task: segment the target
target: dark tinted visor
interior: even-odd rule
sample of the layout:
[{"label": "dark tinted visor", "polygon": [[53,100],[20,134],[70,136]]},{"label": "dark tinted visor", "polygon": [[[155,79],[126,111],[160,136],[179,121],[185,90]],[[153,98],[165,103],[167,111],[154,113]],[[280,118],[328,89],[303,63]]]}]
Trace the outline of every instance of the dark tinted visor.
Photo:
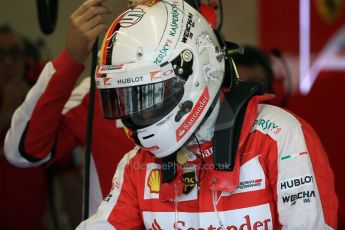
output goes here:
[{"label": "dark tinted visor", "polygon": [[151,118],[160,118],[166,114],[164,113],[169,111],[178,104],[183,95],[183,87],[184,81],[176,77],[174,77],[165,81],[151,84],[122,88],[104,88],[99,90],[104,117],[112,119],[125,118],[131,117],[131,120],[136,123],[151,123]]}]

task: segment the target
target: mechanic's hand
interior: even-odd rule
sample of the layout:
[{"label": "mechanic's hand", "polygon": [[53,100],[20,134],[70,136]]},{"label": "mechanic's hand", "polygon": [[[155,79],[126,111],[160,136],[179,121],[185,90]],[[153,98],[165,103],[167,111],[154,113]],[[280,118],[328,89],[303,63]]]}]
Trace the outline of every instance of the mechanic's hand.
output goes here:
[{"label": "mechanic's hand", "polygon": [[86,60],[91,51],[93,45],[98,35],[102,32],[107,28],[106,21],[106,17],[111,13],[111,9],[103,5],[104,0],[87,0],[70,16],[70,23],[68,36],[67,38],[66,49],[73,59],[80,64],[83,64]]}]

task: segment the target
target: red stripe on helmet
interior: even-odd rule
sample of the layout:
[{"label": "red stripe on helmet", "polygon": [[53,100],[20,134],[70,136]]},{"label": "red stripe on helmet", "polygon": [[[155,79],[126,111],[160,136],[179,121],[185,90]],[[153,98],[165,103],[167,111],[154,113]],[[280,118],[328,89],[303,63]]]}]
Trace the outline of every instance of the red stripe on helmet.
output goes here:
[{"label": "red stripe on helmet", "polygon": [[112,63],[107,63],[108,50],[112,52],[111,46],[112,44],[111,39],[114,34],[119,28],[119,22],[122,17],[128,10],[126,10],[118,17],[115,20],[111,25],[108,30],[104,38],[101,49],[102,54],[101,57],[100,64],[110,64]]}]

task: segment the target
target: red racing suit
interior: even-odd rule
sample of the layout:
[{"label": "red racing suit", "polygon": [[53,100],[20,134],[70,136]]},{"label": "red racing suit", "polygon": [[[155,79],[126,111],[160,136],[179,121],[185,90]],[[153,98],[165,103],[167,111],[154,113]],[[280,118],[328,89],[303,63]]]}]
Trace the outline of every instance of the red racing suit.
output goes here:
[{"label": "red racing suit", "polygon": [[[47,63],[37,82],[28,94],[24,102],[16,111],[12,119],[11,126],[6,136],[4,151],[7,158],[12,164],[22,167],[29,167],[39,165],[57,160],[63,158],[66,154],[70,154],[75,147],[79,145],[85,145],[86,133],[86,121],[89,99],[89,78],[86,78],[78,87],[74,89],[75,85],[85,67],[78,64],[64,51],[52,62]],[[90,182],[91,186],[90,191],[90,205],[89,209],[90,213],[94,213],[103,199],[109,192],[111,188],[111,179],[118,163],[121,159],[134,145],[130,139],[128,139],[121,125],[115,121],[107,120],[103,118],[101,111],[99,97],[96,92],[91,152],[92,153]]]},{"label": "red racing suit", "polygon": [[[333,174],[326,155],[317,136],[311,127],[302,120],[277,107],[259,103],[270,95],[254,97],[248,104],[241,133],[234,171],[225,173],[213,170],[212,142],[202,144],[199,152],[195,146],[188,147],[188,161],[177,167],[178,175],[173,181],[166,184],[161,183],[161,168],[159,160],[147,151],[137,148],[128,153],[121,161],[113,179],[113,190],[102,203],[96,214],[89,219],[81,223],[78,229],[184,229],[225,229],[229,230],[250,229],[336,229],[338,201],[334,189]],[[229,183],[234,185],[231,191],[222,188],[222,183]]]}]

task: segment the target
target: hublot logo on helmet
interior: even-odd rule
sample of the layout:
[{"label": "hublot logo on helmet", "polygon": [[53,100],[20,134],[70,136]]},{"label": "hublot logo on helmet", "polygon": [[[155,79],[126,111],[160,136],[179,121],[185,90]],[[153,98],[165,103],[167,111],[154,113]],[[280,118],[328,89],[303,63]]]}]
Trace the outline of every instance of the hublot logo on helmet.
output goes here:
[{"label": "hublot logo on helmet", "polygon": [[141,77],[135,77],[122,79],[118,79],[117,82],[119,85],[124,84],[136,83],[142,81],[143,81],[143,76],[139,76]]}]

